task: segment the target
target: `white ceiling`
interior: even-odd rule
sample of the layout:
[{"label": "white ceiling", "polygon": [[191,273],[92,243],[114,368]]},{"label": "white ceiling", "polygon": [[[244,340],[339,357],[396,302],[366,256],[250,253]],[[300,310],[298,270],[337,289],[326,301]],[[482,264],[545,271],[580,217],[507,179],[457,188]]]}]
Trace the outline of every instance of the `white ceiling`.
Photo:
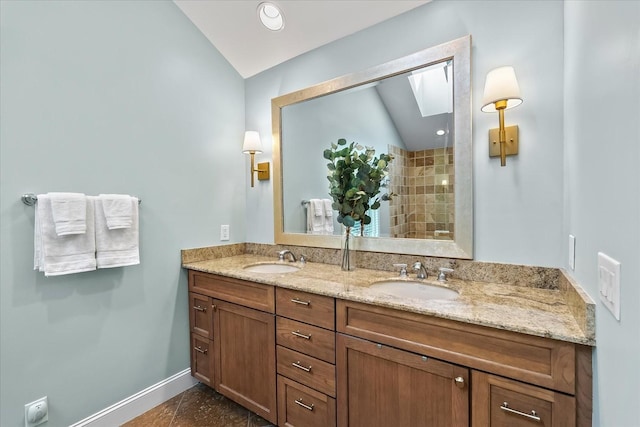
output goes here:
[{"label": "white ceiling", "polygon": [[432,0],[409,1],[401,0],[268,0],[281,8],[286,23],[283,30],[274,32],[263,27],[258,18],[257,7],[264,0],[174,0],[174,2],[244,78],[249,77],[301,54],[405,12]]}]

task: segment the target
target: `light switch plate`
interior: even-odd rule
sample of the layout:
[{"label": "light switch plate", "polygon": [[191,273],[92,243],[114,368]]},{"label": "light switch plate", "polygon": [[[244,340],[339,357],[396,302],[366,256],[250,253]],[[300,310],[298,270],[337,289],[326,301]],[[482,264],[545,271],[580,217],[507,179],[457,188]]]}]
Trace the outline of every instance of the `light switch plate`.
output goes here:
[{"label": "light switch plate", "polygon": [[226,241],[230,240],[230,226],[228,225],[221,225],[220,232],[220,240],[222,241]]},{"label": "light switch plate", "polygon": [[611,312],[617,320],[620,320],[620,279],[621,263],[601,252],[598,252],[598,281],[599,297],[602,302]]}]

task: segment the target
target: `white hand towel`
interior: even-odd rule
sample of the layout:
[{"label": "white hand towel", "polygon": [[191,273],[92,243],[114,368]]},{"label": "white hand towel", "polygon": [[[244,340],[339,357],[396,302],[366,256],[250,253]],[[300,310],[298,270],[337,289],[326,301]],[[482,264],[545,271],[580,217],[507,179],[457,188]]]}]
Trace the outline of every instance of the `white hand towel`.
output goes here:
[{"label": "white hand towel", "polygon": [[84,234],[86,231],[86,213],[87,211],[85,194],[79,193],[63,193],[54,192],[48,193],[51,203],[51,210],[55,227],[56,235],[61,236],[75,234]]},{"label": "white hand towel", "polygon": [[138,199],[134,197],[129,198],[132,215],[131,217],[132,221],[130,228],[109,229],[103,207],[103,201],[101,197],[96,197],[95,202],[96,206],[95,211],[96,256],[97,268],[108,268],[135,265],[140,264],[139,253],[139,224]]},{"label": "white hand towel", "polygon": [[45,276],[55,276],[96,270],[94,220],[94,206],[88,199],[86,203],[86,232],[82,234],[72,234],[60,236],[56,234],[52,213],[51,200],[48,195],[38,195],[38,201],[36,205],[35,219],[34,254],[34,269],[44,272]]},{"label": "white hand towel", "polygon": [[323,211],[323,203],[321,199],[310,199],[307,211],[308,234],[324,234],[324,225],[325,219]]},{"label": "white hand towel", "polygon": [[332,235],[334,231],[333,215],[332,202],[330,199],[322,199],[323,203],[323,209],[325,218],[324,221],[324,233],[328,235]]},{"label": "white hand towel", "polygon": [[131,228],[133,220],[132,217],[133,213],[132,211],[131,196],[127,195],[113,194],[101,194],[97,197],[101,200],[107,226],[109,230],[121,229],[126,228]]}]

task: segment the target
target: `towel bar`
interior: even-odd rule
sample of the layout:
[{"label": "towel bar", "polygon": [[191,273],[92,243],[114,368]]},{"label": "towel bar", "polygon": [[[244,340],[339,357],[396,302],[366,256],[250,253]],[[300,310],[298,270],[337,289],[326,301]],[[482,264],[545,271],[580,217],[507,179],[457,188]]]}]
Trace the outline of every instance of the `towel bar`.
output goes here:
[{"label": "towel bar", "polygon": [[[33,193],[26,193],[21,196],[21,198],[22,202],[27,205],[29,206],[33,206],[36,204],[37,200],[37,196]],[[138,204],[141,204],[142,200],[138,198]]]}]

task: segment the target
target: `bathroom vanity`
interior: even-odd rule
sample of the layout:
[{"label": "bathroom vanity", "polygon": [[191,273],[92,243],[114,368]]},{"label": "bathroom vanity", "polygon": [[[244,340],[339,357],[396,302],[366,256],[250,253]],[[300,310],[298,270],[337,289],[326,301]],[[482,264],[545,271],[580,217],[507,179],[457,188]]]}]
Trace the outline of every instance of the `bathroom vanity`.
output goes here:
[{"label": "bathroom vanity", "polygon": [[182,264],[189,272],[189,286],[192,376],[275,424],[282,426],[494,426],[591,426],[591,350],[595,342],[591,332],[582,330],[575,316],[575,302],[568,301],[564,291],[453,279],[444,284],[427,279],[433,285],[443,285],[460,292],[456,300],[421,300],[374,292],[372,283],[395,276],[392,272],[362,269],[346,273],[333,264],[309,263],[290,273],[257,273],[246,270],[247,265],[274,264],[272,259],[249,254]]}]

